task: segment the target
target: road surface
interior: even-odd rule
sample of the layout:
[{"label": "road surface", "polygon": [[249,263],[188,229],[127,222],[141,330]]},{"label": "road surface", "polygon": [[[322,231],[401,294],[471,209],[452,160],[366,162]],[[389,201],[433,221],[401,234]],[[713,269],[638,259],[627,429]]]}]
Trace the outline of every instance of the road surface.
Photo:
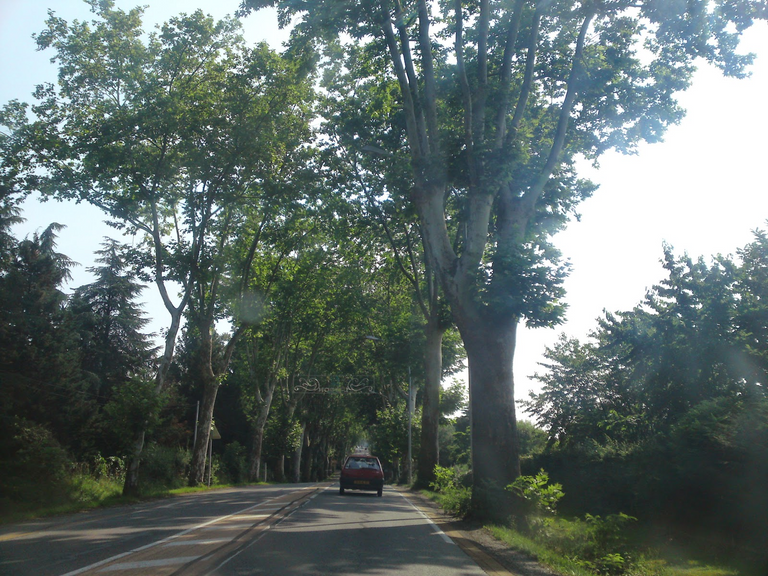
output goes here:
[{"label": "road surface", "polygon": [[0,531],[0,575],[37,576],[111,575],[122,576],[155,575],[213,576],[258,575],[379,575],[482,576],[485,572],[399,492],[386,488],[381,499],[373,492],[349,492],[339,496],[337,483],[252,487],[222,490],[2,527]]}]

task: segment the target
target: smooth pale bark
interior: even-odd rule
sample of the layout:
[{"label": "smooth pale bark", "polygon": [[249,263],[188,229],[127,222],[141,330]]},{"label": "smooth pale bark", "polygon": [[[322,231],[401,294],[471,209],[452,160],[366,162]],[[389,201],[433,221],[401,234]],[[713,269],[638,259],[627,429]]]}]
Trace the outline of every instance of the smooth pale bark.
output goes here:
[{"label": "smooth pale bark", "polygon": [[275,475],[275,480],[282,483],[285,478],[285,456],[281,455],[278,460],[276,464],[274,473]]},{"label": "smooth pale bark", "polygon": [[145,440],[145,430],[143,429],[136,433],[132,446],[131,456],[127,467],[125,480],[122,492],[123,496],[134,496],[138,494],[139,469],[141,457]]},{"label": "smooth pale bark", "polygon": [[213,419],[213,412],[219,386],[219,382],[211,367],[212,347],[213,343],[209,327],[201,326],[204,330],[201,334],[201,345],[197,365],[198,375],[203,385],[203,395],[201,403],[200,417],[197,426],[196,442],[193,448],[192,458],[188,480],[189,486],[196,486],[204,483],[205,466]]},{"label": "smooth pale bark", "polygon": [[271,406],[275,385],[268,386],[267,392],[259,409],[258,415],[253,427],[251,449],[249,457],[250,464],[249,471],[249,481],[254,482],[258,481],[260,476],[262,452],[265,427]]},{"label": "smooth pale bark", "polygon": [[197,441],[193,448],[193,452],[188,481],[190,486],[196,486],[204,483],[205,467],[207,456],[207,449],[211,434],[213,419],[212,417],[219,386],[218,381],[214,375],[212,378],[206,378],[200,413],[201,417],[199,420],[197,430]]},{"label": "smooth pale bark", "polygon": [[302,423],[301,439],[296,449],[292,455],[292,472],[291,481],[294,483],[299,483],[301,478],[301,473],[302,451],[305,435],[306,427],[306,423]]},{"label": "smooth pale bark", "polygon": [[420,450],[418,457],[417,469],[418,473],[417,484],[423,487],[428,487],[435,479],[435,468],[439,461],[439,421],[440,415],[439,404],[442,370],[442,342],[444,330],[434,318],[425,326],[426,342],[424,361],[425,375],[425,386],[423,400]]},{"label": "smooth pale bark", "polygon": [[305,426],[303,435],[302,436],[302,447],[301,458],[302,462],[300,466],[300,479],[303,483],[309,481],[309,471],[311,463],[310,454],[310,439],[309,426]]},{"label": "smooth pale bark", "polygon": [[196,486],[204,483],[205,467],[209,443],[213,425],[213,414],[217,395],[220,384],[220,374],[227,370],[236,343],[242,334],[242,329],[236,330],[227,344],[221,364],[219,376],[214,370],[213,363],[213,316],[209,315],[198,325],[198,332],[201,336],[200,347],[197,358],[196,369],[203,387],[200,415],[197,427],[196,442],[194,446],[188,481],[189,486]]}]

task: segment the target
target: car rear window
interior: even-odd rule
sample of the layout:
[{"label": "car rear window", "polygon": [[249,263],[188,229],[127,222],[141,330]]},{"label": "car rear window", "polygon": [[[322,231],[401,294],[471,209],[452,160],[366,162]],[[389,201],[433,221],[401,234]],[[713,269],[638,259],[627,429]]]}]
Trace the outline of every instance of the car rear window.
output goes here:
[{"label": "car rear window", "polygon": [[345,467],[347,469],[369,469],[378,470],[380,469],[378,461],[374,458],[356,457],[350,457],[347,461]]}]

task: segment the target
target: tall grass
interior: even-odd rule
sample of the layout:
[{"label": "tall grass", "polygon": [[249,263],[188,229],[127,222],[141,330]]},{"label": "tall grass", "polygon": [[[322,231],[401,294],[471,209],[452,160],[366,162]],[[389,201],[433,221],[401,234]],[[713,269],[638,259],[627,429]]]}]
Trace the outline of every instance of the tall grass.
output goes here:
[{"label": "tall grass", "polygon": [[[561,533],[555,542],[542,538],[533,539],[508,526],[490,525],[486,527],[492,535],[512,548],[525,553],[553,569],[556,573],[566,576],[593,576],[605,574],[606,572],[587,566],[578,555],[576,550],[566,551],[562,548],[563,535],[571,530],[576,533],[564,538],[579,542],[581,538],[582,526],[569,526],[569,521],[561,521],[560,528]],[[734,568],[713,566],[693,560],[661,558],[658,551],[644,551],[621,573],[627,576],[740,576],[740,572]]]},{"label": "tall grass", "polygon": [[24,491],[28,494],[35,493],[35,497],[22,500],[4,499],[0,504],[0,523],[17,522],[34,518],[79,511],[129,501],[122,497],[123,482],[121,478],[98,477],[78,471],[61,479],[56,487],[45,484],[29,484]]},{"label": "tall grass", "polygon": [[[604,517],[588,514],[583,518],[564,518],[556,515],[557,502],[563,495],[560,484],[549,484],[548,475],[543,470],[534,476],[521,476],[506,489],[519,499],[516,514],[503,523],[490,524],[485,527],[492,535],[514,549],[529,555],[562,576],[748,576],[734,568],[709,565],[679,555],[665,554],[666,550],[650,549],[646,544],[641,531],[634,530],[636,519],[621,513],[608,515]],[[466,471],[436,467],[436,480],[431,486],[437,492],[424,494],[434,499],[455,516],[464,517],[470,510],[471,490],[465,486]]]}]

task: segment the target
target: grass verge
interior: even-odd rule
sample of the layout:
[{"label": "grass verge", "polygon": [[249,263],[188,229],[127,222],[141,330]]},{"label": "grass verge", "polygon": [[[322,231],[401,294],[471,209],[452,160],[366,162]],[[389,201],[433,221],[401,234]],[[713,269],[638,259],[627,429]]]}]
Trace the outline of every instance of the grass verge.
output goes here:
[{"label": "grass verge", "polygon": [[[508,546],[533,558],[561,576],[747,576],[747,572],[741,572],[735,568],[710,565],[669,551],[648,549],[637,542],[631,542],[631,533],[626,535],[628,539],[626,549],[632,553],[611,554],[605,549],[596,559],[594,547],[589,542],[595,535],[583,521],[558,518],[556,522],[539,523],[540,528],[530,535],[506,525],[490,524],[485,526],[491,535]],[[422,495],[434,501],[450,513],[456,508],[456,495],[421,489]],[[623,561],[612,564],[598,561],[617,557]],[[529,520],[528,525],[538,524]]]},{"label": "grass verge", "polygon": [[172,488],[154,485],[143,487],[140,494],[134,497],[122,496],[123,479],[97,478],[87,475],[75,475],[65,480],[55,491],[48,488],[28,491],[37,495],[22,502],[0,499],[0,524],[10,524],[40,518],[83,511],[92,509],[131,504],[137,502],[230,487],[235,486],[231,484],[217,484],[210,487],[205,486]]},{"label": "grass verge", "polygon": [[[546,541],[540,542],[530,538],[511,528],[497,525],[489,525],[485,527],[494,537],[503,542],[511,548],[527,554],[562,576],[593,576],[605,574],[605,572],[596,572],[582,565],[583,559],[568,556],[551,549]],[[658,557],[658,552],[649,551],[640,556],[623,571],[617,573],[627,576],[740,576],[740,572],[732,568],[707,565],[693,560],[678,559],[674,560]]]}]

